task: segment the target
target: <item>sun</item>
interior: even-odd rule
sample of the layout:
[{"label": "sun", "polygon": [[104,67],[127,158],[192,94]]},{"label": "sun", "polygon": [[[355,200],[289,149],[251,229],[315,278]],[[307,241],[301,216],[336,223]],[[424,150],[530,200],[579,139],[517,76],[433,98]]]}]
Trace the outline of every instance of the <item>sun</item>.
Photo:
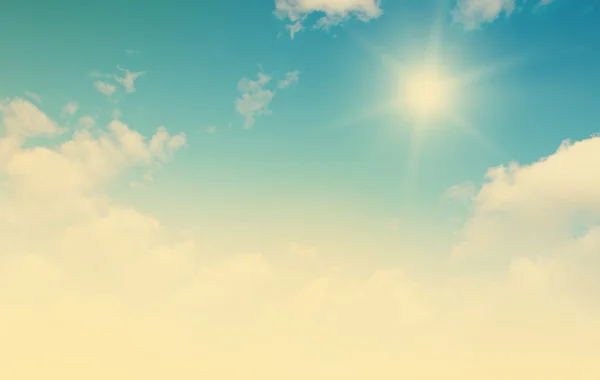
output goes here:
[{"label": "sun", "polygon": [[413,118],[420,122],[430,122],[444,116],[448,111],[451,105],[452,95],[451,79],[443,73],[441,69],[437,67],[423,67],[409,73],[402,82],[400,99],[402,103],[402,108]]}]

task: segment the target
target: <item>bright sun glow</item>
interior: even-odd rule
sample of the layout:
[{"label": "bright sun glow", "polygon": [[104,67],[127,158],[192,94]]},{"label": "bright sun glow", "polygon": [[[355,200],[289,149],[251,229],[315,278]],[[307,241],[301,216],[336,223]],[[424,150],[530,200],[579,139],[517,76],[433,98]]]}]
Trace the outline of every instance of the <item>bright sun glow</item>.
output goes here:
[{"label": "bright sun glow", "polygon": [[450,104],[451,95],[450,80],[437,69],[426,68],[428,69],[422,69],[408,76],[404,84],[403,92],[402,96],[404,105],[409,112],[420,121],[429,120],[442,116],[447,110]]}]

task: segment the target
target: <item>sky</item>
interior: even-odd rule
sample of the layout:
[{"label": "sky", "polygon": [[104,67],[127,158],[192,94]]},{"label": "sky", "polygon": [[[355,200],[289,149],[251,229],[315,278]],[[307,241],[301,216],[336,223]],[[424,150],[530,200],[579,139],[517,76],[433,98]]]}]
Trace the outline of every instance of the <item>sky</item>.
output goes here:
[{"label": "sky", "polygon": [[600,48],[600,2],[593,0],[393,0],[120,1],[86,2],[63,0],[53,5],[35,1],[5,3],[0,11],[0,199],[0,378],[13,380],[48,379],[316,379],[599,379],[600,341]]}]

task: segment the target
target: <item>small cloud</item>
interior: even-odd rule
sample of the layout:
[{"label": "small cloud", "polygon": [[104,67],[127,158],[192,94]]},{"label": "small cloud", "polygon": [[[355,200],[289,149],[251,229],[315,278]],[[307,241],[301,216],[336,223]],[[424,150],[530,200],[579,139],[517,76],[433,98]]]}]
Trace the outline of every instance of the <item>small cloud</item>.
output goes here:
[{"label": "small cloud", "polygon": [[150,170],[144,174],[143,179],[144,180],[148,182],[152,182],[154,180],[152,170]]},{"label": "small cloud", "polygon": [[304,29],[304,28],[301,22],[299,21],[296,22],[291,24],[286,25],[286,30],[287,28],[290,34],[290,38],[293,40],[296,34]]},{"label": "small cloud", "polygon": [[125,51],[127,55],[135,55],[140,54],[140,51],[139,50],[127,49]]},{"label": "small cloud", "polygon": [[25,95],[32,99],[37,103],[39,104],[42,103],[41,98],[37,93],[29,92],[30,91],[25,91]]},{"label": "small cloud", "polygon": [[137,79],[146,73],[145,71],[137,72],[130,72],[129,70],[122,68],[117,64],[117,69],[125,73],[123,77],[121,77],[115,74],[113,77],[115,81],[122,85],[127,93],[135,92],[136,90],[134,83],[136,79]]},{"label": "small cloud", "polygon": [[212,125],[207,127],[206,126],[205,132],[209,134],[214,134],[216,131],[216,126]]},{"label": "small cloud", "polygon": [[323,14],[312,27],[326,30],[335,25],[337,25],[353,17],[361,21],[366,22],[379,17],[383,13],[380,0],[276,0],[274,13],[277,18],[281,20],[286,20],[290,22],[286,27],[290,33],[292,40],[296,33],[304,29],[303,22],[307,19],[309,15],[314,13]]},{"label": "small cloud", "polygon": [[[257,80],[251,80],[244,77],[238,83],[238,90],[242,96],[235,101],[236,111],[245,118],[244,128],[250,128],[254,125],[256,116],[261,115],[267,115],[271,113],[269,105],[276,93],[274,87],[268,88],[271,83],[272,77],[262,72],[262,67],[260,72],[257,75]],[[299,71],[292,71],[287,73],[285,78],[277,82],[277,87],[281,89],[286,88],[299,79]]]},{"label": "small cloud", "polygon": [[95,81],[93,84],[96,89],[100,92],[105,95],[110,96],[116,92],[116,88],[114,85],[101,81]]},{"label": "small cloud", "polygon": [[114,109],[111,113],[111,118],[114,120],[120,120],[122,118],[123,114],[121,110],[119,109]]},{"label": "small cloud", "polygon": [[65,117],[74,115],[77,112],[78,108],[79,108],[77,103],[75,102],[70,102],[68,103],[67,103],[61,112],[61,117]]},{"label": "small cloud", "polygon": [[238,89],[242,96],[235,101],[236,111],[245,117],[245,128],[250,128],[254,125],[256,116],[261,115],[270,114],[271,112],[268,107],[275,94],[275,92],[265,88],[265,85],[271,81],[271,77],[259,71],[257,80],[253,81],[243,77],[238,83]]},{"label": "small cloud", "polygon": [[444,193],[444,198],[461,204],[466,206],[471,203],[475,196],[477,191],[475,186],[473,182],[469,181],[465,181],[465,182],[455,185],[447,189]]},{"label": "small cloud", "polygon": [[93,127],[94,126],[96,121],[95,118],[89,115],[85,115],[85,116],[80,117],[77,122],[77,126],[80,128],[88,129]]},{"label": "small cloud", "polygon": [[[468,30],[479,28],[481,24],[492,22],[498,18],[503,12],[506,16],[510,16],[517,8],[517,4],[522,7],[526,0],[519,1],[513,0],[458,0],[457,4],[452,13],[454,22],[461,24]],[[536,8],[542,7],[552,3],[553,0],[540,0]]]},{"label": "small cloud", "polygon": [[299,71],[291,71],[286,74],[286,78],[278,82],[278,87],[283,89],[288,87],[299,80]]}]

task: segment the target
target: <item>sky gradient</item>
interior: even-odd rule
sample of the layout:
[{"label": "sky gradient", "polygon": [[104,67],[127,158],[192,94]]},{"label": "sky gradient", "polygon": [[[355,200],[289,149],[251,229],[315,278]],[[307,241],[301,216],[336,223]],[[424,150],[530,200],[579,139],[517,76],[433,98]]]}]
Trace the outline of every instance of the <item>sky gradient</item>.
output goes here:
[{"label": "sky gradient", "polygon": [[[84,2],[63,0],[50,7],[44,2],[11,2],[0,9],[0,14],[0,133],[0,378],[13,379],[274,379],[598,379],[600,350],[600,163],[600,2],[589,0],[390,0],[124,1]],[[432,63],[453,83],[446,109],[429,122],[418,122],[407,108],[403,84]]]}]

